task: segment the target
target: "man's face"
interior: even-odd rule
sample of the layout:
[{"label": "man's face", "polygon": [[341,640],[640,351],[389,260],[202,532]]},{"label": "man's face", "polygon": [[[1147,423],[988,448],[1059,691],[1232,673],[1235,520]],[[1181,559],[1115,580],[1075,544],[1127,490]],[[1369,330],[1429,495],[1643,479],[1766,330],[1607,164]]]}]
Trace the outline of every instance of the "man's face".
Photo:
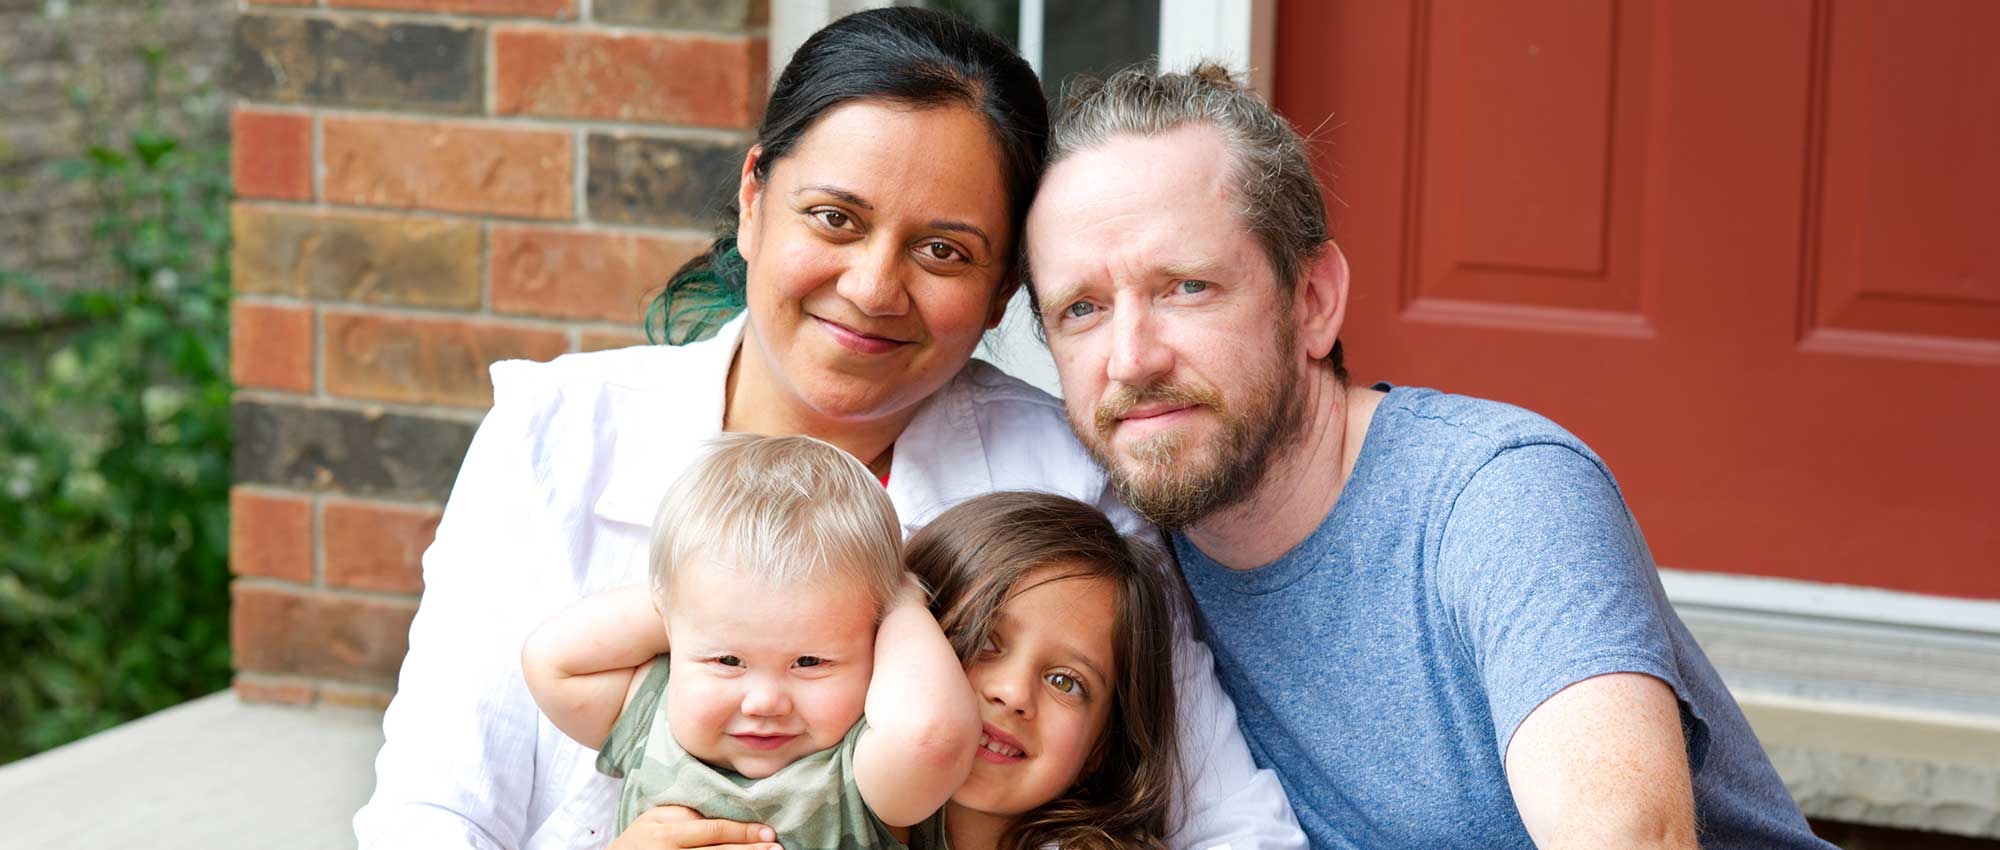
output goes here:
[{"label": "man's face", "polygon": [[1229,157],[1220,134],[1199,124],[1151,137],[1123,136],[1060,162],[1045,176],[1027,228],[1031,276],[1073,427],[1084,445],[1109,472],[1120,498],[1158,525],[1181,528],[1249,496],[1273,451],[1297,433],[1303,414],[1299,385],[1301,363],[1290,306],[1255,238],[1242,225],[1227,178]]}]

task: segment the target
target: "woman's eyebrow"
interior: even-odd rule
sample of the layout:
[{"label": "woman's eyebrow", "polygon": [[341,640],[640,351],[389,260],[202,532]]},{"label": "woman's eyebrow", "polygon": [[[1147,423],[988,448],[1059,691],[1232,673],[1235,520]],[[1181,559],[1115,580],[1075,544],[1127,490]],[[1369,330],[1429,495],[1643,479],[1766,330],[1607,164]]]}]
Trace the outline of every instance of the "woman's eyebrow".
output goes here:
[{"label": "woman's eyebrow", "polygon": [[800,187],[792,193],[794,198],[806,194],[816,192],[826,194],[842,202],[861,209],[870,211],[874,210],[873,205],[855,193],[835,186],[823,184],[808,184]]},{"label": "woman's eyebrow", "polygon": [[991,250],[991,240],[983,230],[975,225],[965,222],[946,219],[948,220],[934,220],[928,223],[928,227],[932,229],[965,233],[978,239],[987,250]]}]

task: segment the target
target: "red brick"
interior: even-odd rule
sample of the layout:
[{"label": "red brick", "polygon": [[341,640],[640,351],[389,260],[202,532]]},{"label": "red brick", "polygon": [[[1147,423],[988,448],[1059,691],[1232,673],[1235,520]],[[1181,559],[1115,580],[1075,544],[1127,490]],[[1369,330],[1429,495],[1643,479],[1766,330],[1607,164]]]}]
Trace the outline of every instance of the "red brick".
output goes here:
[{"label": "red brick", "polygon": [[624,331],[586,330],[581,333],[580,351],[597,351],[649,344],[650,340],[643,331]]},{"label": "red brick", "polygon": [[312,196],[312,165],[311,120],[308,116],[260,112],[239,108],[233,112],[231,132],[232,182],[237,195],[244,197],[290,200],[310,200]]},{"label": "red brick", "polygon": [[313,576],[313,549],[311,503],[307,497],[263,492],[236,487],[230,491],[230,564],[233,574],[274,578],[309,584]]},{"label": "red brick", "polygon": [[401,10],[568,19],[575,17],[575,0],[329,0],[328,5],[335,8],[348,8]]},{"label": "red brick", "polygon": [[292,705],[310,705],[316,696],[315,687],[306,683],[272,679],[252,674],[237,674],[231,686],[242,702],[273,703]]},{"label": "red brick", "polygon": [[321,300],[474,309],[481,304],[481,228],[478,222],[375,213],[336,213],[239,203],[232,208],[232,262],[234,290],[239,294],[274,294]]},{"label": "red brick", "polygon": [[238,582],[232,588],[231,626],[235,668],[244,671],[318,676],[391,686],[407,648],[408,629],[416,603],[287,591]]},{"label": "red brick", "polygon": [[231,304],[230,330],[232,379],[240,386],[304,393],[313,390],[313,335],[311,310],[304,307],[239,302]]},{"label": "red brick", "polygon": [[314,0],[250,0],[251,5],[297,6],[308,6],[313,5]]},{"label": "red brick", "polygon": [[331,117],[323,120],[324,195],[331,202],[364,206],[423,209],[540,218],[571,218],[574,214],[574,153],[568,133],[494,128],[452,123]]},{"label": "red brick", "polygon": [[567,351],[567,335],[562,332],[488,322],[327,312],[322,352],[326,390],[333,394],[360,399],[483,407],[491,404],[491,388],[488,366],[498,360],[519,358],[545,360]]},{"label": "red brick", "polygon": [[326,584],[337,587],[416,594],[422,591],[421,555],[433,540],[441,512],[432,508],[330,500],[322,506],[321,528]]},{"label": "red brick", "polygon": [[625,233],[589,233],[556,229],[496,226],[491,233],[492,306],[498,312],[572,319],[593,319],[639,326],[650,295],[659,290],[682,264],[708,247],[708,240],[660,237]]},{"label": "red brick", "polygon": [[502,28],[494,33],[496,111],[501,114],[522,114],[695,125],[726,128],[748,128],[760,118],[766,87],[766,42],[762,39],[726,39],[678,34],[610,34],[539,28]]}]

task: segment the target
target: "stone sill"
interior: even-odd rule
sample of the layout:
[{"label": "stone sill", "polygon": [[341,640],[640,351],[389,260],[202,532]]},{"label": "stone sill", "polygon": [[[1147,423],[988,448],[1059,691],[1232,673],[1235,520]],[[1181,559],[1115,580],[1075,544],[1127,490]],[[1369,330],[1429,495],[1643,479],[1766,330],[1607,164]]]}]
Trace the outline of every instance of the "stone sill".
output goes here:
[{"label": "stone sill", "polygon": [[[302,850],[352,847],[351,816],[373,789],[372,759],[382,740],[378,711],[324,706],[306,708],[242,703],[226,691],[170,709],[0,769],[0,795],[14,814],[7,826],[8,845],[60,850],[117,846],[204,850],[282,846]],[[1829,820],[2000,838],[2000,721],[1976,716],[1917,712],[1745,691],[1738,697],[1783,778],[1808,815]]]}]

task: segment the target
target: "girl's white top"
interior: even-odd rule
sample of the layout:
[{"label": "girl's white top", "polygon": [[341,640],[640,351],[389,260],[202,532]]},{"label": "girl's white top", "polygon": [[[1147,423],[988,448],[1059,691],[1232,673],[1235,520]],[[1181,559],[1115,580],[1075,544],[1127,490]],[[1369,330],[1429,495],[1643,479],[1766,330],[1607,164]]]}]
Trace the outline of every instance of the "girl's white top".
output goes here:
[{"label": "girl's white top", "polygon": [[[595,771],[595,752],[568,739],[541,715],[524,684],[518,654],[527,632],[565,604],[594,591],[645,580],[650,523],[665,489],[722,426],[726,377],[743,330],[740,316],[709,340],[680,347],[648,346],[563,356],[547,363],[508,361],[491,367],[496,400],[471,445],[422,568],[425,586],[396,695],[386,714],[374,795],[354,818],[362,848],[599,848],[612,841],[618,782]],[[887,490],[908,534],[959,500],[997,490],[1026,489],[1059,493],[1102,507],[1127,532],[1146,527],[1108,492],[1105,478],[1070,433],[1060,401],[975,359],[926,402],[896,443]],[[1292,850],[1307,844],[1274,773],[1256,768],[1205,646],[1178,628],[1175,659],[1188,803],[1170,844],[1187,849]]]}]

